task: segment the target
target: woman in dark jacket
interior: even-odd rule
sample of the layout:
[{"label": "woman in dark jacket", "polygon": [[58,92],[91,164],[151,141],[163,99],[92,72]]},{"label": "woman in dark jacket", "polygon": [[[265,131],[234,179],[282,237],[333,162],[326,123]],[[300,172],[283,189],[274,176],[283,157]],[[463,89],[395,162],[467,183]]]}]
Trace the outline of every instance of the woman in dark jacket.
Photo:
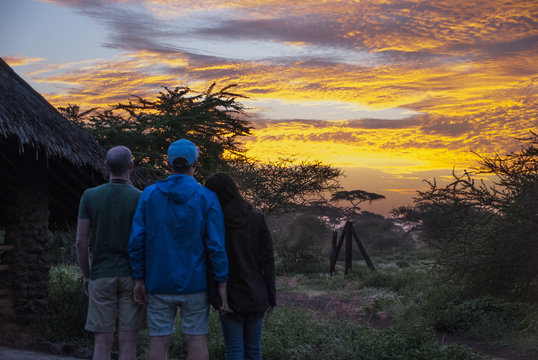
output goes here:
[{"label": "woman in dark jacket", "polygon": [[[205,186],[215,192],[223,209],[226,234],[226,249],[229,265],[229,272],[227,284],[227,291],[228,303],[233,313],[221,313],[221,322],[226,350],[226,359],[262,359],[261,352],[261,335],[264,317],[265,313],[276,305],[276,294],[273,243],[263,214],[253,210],[252,206],[242,198],[236,184],[230,176],[224,173],[217,173],[207,179]],[[214,308],[219,309],[221,300],[214,286],[209,286],[209,299]]]}]

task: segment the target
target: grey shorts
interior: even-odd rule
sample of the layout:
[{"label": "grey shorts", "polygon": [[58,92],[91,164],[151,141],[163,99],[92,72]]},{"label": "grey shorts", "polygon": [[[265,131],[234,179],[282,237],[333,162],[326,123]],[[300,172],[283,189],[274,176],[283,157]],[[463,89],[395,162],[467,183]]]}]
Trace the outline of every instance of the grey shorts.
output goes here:
[{"label": "grey shorts", "polygon": [[87,319],[85,329],[88,331],[99,333],[114,332],[115,328],[116,318],[118,321],[118,331],[137,331],[146,327],[146,311],[145,307],[134,302],[133,296],[134,280],[131,276],[124,277],[108,277],[89,281],[89,302]]},{"label": "grey shorts", "polygon": [[148,304],[147,308],[148,316],[148,324],[150,336],[161,336],[170,335],[175,332],[174,324],[177,311],[179,307],[183,334],[188,335],[206,335],[208,331],[209,307],[207,296],[207,292],[197,292],[199,293],[183,294],[178,295],[168,294],[148,294]]}]

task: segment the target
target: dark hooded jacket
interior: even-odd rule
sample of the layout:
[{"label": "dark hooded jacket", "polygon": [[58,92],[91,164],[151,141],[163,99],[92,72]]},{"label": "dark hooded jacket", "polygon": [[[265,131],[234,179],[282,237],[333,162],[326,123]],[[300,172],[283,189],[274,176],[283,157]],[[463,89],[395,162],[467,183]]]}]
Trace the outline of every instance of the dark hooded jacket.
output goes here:
[{"label": "dark hooded jacket", "polygon": [[[276,296],[274,258],[272,239],[263,214],[254,210],[250,204],[241,198],[235,198],[228,201],[223,207],[225,227],[225,244],[229,265],[229,270],[227,287],[228,301],[230,307],[234,312],[234,316],[252,318],[261,317],[268,308],[276,306]],[[220,305],[220,298],[214,282],[209,294],[211,304],[217,309]]]}]

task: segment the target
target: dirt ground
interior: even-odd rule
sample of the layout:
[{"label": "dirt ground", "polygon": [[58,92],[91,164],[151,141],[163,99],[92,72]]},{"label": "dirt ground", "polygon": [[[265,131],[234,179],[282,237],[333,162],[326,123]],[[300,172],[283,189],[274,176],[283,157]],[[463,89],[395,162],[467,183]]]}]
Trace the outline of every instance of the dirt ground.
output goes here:
[{"label": "dirt ground", "polygon": [[0,360],[74,360],[78,358],[50,354],[32,351],[26,350],[15,349],[4,347],[0,347]]}]

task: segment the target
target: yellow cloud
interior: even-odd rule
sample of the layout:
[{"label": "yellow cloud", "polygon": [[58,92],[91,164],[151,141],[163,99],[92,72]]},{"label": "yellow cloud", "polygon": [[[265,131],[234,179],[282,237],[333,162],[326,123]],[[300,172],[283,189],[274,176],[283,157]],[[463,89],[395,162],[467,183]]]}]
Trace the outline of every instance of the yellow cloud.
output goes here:
[{"label": "yellow cloud", "polygon": [[6,56],[2,57],[3,60],[12,67],[19,66],[27,65],[44,61],[45,60],[44,58],[36,57],[28,57],[20,56],[14,55],[16,56]]}]

